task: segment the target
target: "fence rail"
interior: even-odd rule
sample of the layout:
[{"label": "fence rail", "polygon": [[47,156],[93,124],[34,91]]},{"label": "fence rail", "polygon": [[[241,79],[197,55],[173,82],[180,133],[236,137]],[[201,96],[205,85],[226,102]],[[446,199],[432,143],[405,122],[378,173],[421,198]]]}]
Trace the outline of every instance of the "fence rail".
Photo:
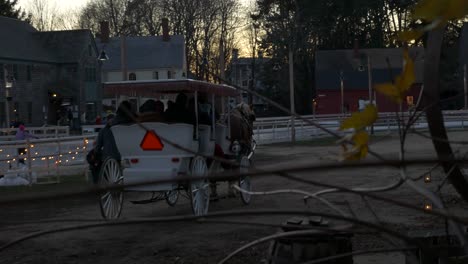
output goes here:
[{"label": "fence rail", "polygon": [[[0,141],[0,176],[12,171],[20,173],[17,163],[20,158],[26,159],[27,168],[22,168],[21,173],[27,173],[28,180],[37,175],[38,181],[46,182],[55,181],[60,181],[60,176],[68,174],[80,174],[87,171],[86,160],[86,155],[97,134],[97,130],[103,125],[96,125],[92,126],[82,126],[83,136],[69,136],[68,127],[51,127],[27,128],[31,133],[41,138],[39,139],[24,141]],[[259,144],[264,144],[280,142],[286,142],[291,140],[291,117],[284,117],[258,118],[254,125],[254,137]],[[398,118],[408,120],[410,114],[402,113],[398,116],[394,113],[379,113],[378,119],[374,126],[374,131],[381,132],[397,131],[398,127]],[[295,120],[296,138],[300,140],[318,138],[328,136],[325,132],[301,120]],[[468,111],[444,111],[445,126],[449,129],[464,129],[468,124]],[[302,116],[319,124],[326,128],[339,133],[344,133],[338,130],[340,122],[348,116],[338,115]],[[421,116],[412,126],[413,129],[424,129],[428,128],[425,116]],[[14,133],[15,129],[0,129],[0,133]],[[18,155],[18,148],[26,148],[24,155]],[[15,135],[7,135],[0,139],[10,139]]]},{"label": "fence rail", "polygon": [[[44,126],[40,127],[27,127],[27,129],[26,129],[29,133],[34,135],[40,138],[49,138],[68,137],[70,134],[70,130],[69,126]],[[10,140],[14,140],[15,139],[15,135],[17,131],[17,128],[0,128],[0,141]]]}]

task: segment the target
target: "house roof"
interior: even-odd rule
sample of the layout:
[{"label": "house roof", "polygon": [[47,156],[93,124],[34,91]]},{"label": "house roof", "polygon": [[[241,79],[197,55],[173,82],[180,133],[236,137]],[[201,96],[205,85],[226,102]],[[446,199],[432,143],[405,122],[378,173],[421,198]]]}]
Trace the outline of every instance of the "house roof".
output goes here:
[{"label": "house roof", "polygon": [[195,91],[222,96],[238,96],[240,92],[231,86],[220,84],[216,84],[203,81],[188,79],[174,79],[170,80],[147,80],[131,81],[109,82],[104,83],[104,94],[109,97],[113,97],[117,95],[136,96],[141,96],[154,97],[161,94],[168,93],[190,93]]},{"label": "house roof", "polygon": [[[39,32],[28,23],[15,19],[0,16],[0,35],[5,36],[0,43],[0,59],[30,62],[55,63],[69,63],[78,62],[81,55],[87,48],[89,41],[92,37],[90,30],[52,31],[48,32]],[[93,46],[94,50],[97,47]]]},{"label": "house roof", "polygon": [[[164,68],[184,68],[185,44],[184,37],[181,35],[172,35],[169,41],[163,41],[162,36],[148,36],[126,37],[127,67],[128,70]],[[107,61],[103,62],[102,70],[107,71],[120,71],[121,67],[121,44],[122,42],[120,37],[113,37],[115,38],[110,38],[109,43],[103,43],[97,38],[97,44],[100,50],[105,50],[105,51],[109,58]]]},{"label": "house roof", "polygon": [[[79,61],[83,54],[83,53],[88,51],[89,38],[93,39],[90,30],[81,30],[53,31],[44,32],[40,32],[34,33],[34,37],[38,40],[43,47],[47,47],[47,49],[52,55],[56,62],[63,63],[68,63],[75,62]],[[92,48],[95,49],[97,55],[97,48],[93,42]]]},{"label": "house roof", "polygon": [[[341,81],[340,77],[343,76],[345,89],[362,89],[368,87],[368,63],[367,56],[370,56],[370,60],[372,69],[372,80],[374,84],[381,83],[391,82],[394,77],[401,73],[403,65],[403,54],[402,49],[362,49],[357,56],[355,50],[337,50],[317,51],[315,60],[316,66],[316,86],[317,90],[336,90],[341,88]],[[416,83],[422,83],[423,77],[424,55],[424,50],[421,46],[414,48],[410,48],[410,57],[415,59]]]}]

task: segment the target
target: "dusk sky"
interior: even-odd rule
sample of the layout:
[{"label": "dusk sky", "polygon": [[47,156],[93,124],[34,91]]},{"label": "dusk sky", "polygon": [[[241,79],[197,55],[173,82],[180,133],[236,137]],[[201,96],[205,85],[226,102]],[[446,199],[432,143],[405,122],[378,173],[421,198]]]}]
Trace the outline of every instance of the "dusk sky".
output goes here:
[{"label": "dusk sky", "polygon": [[[41,1],[55,2],[59,8],[64,9],[68,9],[72,8],[72,9],[84,6],[89,0],[43,0]],[[26,8],[29,2],[33,0],[19,0],[18,2],[21,7]],[[241,2],[247,3],[252,0],[241,0]]]},{"label": "dusk sky", "polygon": [[[85,5],[89,0],[43,0],[41,1],[55,2],[59,8],[65,9],[74,8],[80,7]],[[19,0],[18,2],[20,6],[26,8],[28,4],[31,0]]]}]

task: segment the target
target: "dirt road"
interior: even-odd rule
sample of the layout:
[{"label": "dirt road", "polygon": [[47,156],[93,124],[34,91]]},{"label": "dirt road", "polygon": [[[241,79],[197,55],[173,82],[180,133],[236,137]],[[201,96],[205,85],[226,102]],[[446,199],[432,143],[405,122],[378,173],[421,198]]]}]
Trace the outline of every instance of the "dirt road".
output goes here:
[{"label": "dirt road", "polygon": [[[136,224],[100,227],[50,234],[27,240],[0,252],[0,263],[98,263],[216,263],[234,250],[248,242],[276,232],[278,228],[243,224],[202,223],[187,221],[181,222]],[[77,198],[52,200],[0,206],[0,245],[25,235],[40,231],[90,223],[84,220],[100,219],[96,196],[90,195]],[[355,214],[359,219],[376,222],[405,234],[409,230],[426,230],[436,227],[443,227],[443,221],[422,213],[354,195],[341,193],[324,196],[343,210]],[[335,146],[315,146],[306,144],[293,146],[284,145],[264,146],[259,148],[255,158],[256,167],[266,169],[287,165],[319,164],[336,158],[339,148]],[[334,170],[294,174],[301,177],[348,187],[375,187],[388,185],[399,179],[398,170],[386,167],[346,170]],[[210,204],[210,212],[238,209],[258,210],[263,209],[282,210],[296,209],[332,213],[331,209],[312,199],[305,205],[302,195],[282,194],[271,196],[255,196],[250,206],[243,206],[239,198],[222,199]],[[146,197],[139,194],[126,194],[122,220],[168,216],[190,215],[191,211],[187,198],[181,197],[176,207],[170,207],[164,202],[135,206],[128,201]],[[321,188],[290,181],[278,176],[270,176],[253,179],[254,191],[266,191],[280,189],[297,189],[315,192]],[[431,144],[428,140],[410,135],[407,155],[411,157],[436,157]],[[397,189],[381,195],[422,207],[425,200],[404,184]],[[267,243],[252,248],[240,254],[228,263],[265,263]],[[465,206],[450,186],[444,185],[441,190],[442,198],[451,211],[468,216]],[[374,234],[354,236],[353,249],[371,249],[387,246],[386,240]],[[376,263],[404,263],[404,255],[397,253],[356,257],[354,262],[359,264]],[[397,139],[391,138],[380,141],[372,146],[373,150],[388,158],[398,158]],[[279,224],[291,216],[230,217],[221,220],[237,220],[247,222]],[[432,174],[432,183],[420,183],[434,191],[444,179],[439,167]],[[430,166],[409,167],[410,176],[415,177],[425,172]],[[451,139],[464,140],[464,132],[450,134]],[[77,222],[56,221],[40,223],[25,223],[23,221],[72,220]],[[222,193],[226,192],[224,183]]]}]

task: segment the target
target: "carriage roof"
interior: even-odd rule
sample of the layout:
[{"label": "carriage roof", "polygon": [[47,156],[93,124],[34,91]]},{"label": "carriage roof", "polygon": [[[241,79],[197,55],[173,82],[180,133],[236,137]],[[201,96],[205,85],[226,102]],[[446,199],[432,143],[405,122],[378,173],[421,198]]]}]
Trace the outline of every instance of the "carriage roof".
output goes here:
[{"label": "carriage roof", "polygon": [[231,86],[221,84],[217,84],[201,81],[189,79],[176,80],[172,79],[170,80],[147,80],[131,81],[109,82],[103,83],[105,96],[125,95],[128,96],[145,96],[150,97],[165,93],[175,93],[184,92],[188,93],[196,91],[221,96],[237,96],[241,93]]}]

